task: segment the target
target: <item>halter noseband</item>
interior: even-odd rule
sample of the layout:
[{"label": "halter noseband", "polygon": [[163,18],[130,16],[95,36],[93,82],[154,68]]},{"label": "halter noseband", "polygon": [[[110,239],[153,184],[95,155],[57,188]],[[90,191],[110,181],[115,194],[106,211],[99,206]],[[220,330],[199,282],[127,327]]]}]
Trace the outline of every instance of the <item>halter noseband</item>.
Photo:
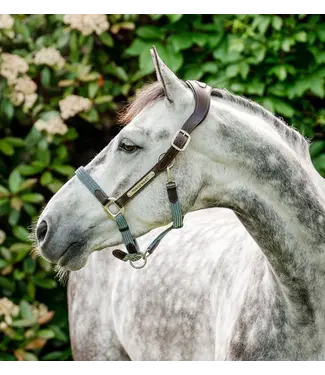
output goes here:
[{"label": "halter noseband", "polygon": [[[195,100],[195,109],[183,126],[174,136],[171,141],[171,146],[165,153],[160,155],[156,164],[141,178],[130,188],[118,198],[109,197],[82,166],[75,173],[80,180],[97,199],[102,205],[109,218],[115,221],[121,234],[128,253],[118,249],[113,251],[113,255],[119,259],[125,261],[129,261],[134,268],[140,268],[144,267],[147,261],[147,257],[151,255],[162,239],[170,230],[183,227],[183,217],[177,192],[177,184],[172,180],[171,171],[175,158],[179,152],[184,152],[191,140],[191,133],[205,118],[209,112],[211,88],[203,83],[195,81],[186,81],[187,86],[192,90]],[[166,229],[152,242],[144,253],[140,251],[136,240],[132,235],[125,218],[123,214],[125,205],[141,191],[156,177],[165,170],[167,171],[167,181],[166,185],[167,193],[170,204],[172,219],[172,224]],[[140,267],[133,263],[143,258],[143,263]]]}]

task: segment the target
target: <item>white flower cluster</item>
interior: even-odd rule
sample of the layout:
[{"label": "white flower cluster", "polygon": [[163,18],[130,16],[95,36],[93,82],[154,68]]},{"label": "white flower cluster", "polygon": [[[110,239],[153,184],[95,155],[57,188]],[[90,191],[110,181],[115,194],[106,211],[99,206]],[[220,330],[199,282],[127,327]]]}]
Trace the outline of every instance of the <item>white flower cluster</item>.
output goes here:
[{"label": "white flower cluster", "polygon": [[109,24],[106,15],[99,15],[93,14],[87,15],[65,14],[64,17],[64,22],[69,25],[74,29],[78,30],[84,35],[91,35],[94,31],[98,35],[109,29]]},{"label": "white flower cluster", "polygon": [[59,115],[55,116],[54,116],[49,119],[45,121],[45,120],[40,119],[34,124],[35,128],[39,131],[45,131],[48,135],[48,141],[52,140],[53,136],[53,135],[57,134],[64,135],[68,130],[67,125],[64,123]]},{"label": "white flower cluster", "polygon": [[5,297],[0,299],[0,317],[4,316],[4,321],[0,322],[0,331],[6,329],[8,325],[12,325],[12,317],[18,316],[19,312],[19,307],[7,298]]},{"label": "white flower cluster", "polygon": [[65,64],[65,60],[57,49],[51,47],[49,48],[43,48],[37,52],[36,53],[34,59],[34,63],[37,65],[43,65],[41,64],[47,65],[53,67],[53,66],[57,66],[58,68],[62,68]]},{"label": "white flower cluster", "polygon": [[11,29],[13,27],[14,21],[14,20],[10,15],[6,14],[0,14],[0,29]]},{"label": "white flower cluster", "polygon": [[29,68],[28,63],[24,59],[17,55],[6,53],[2,53],[0,57],[1,60],[0,65],[0,75],[6,78],[11,91],[9,98],[12,103],[16,106],[23,105],[26,110],[32,108],[35,103],[37,99],[37,93],[36,95],[37,85],[31,78],[25,74]]},{"label": "white flower cluster", "polygon": [[2,53],[0,57],[0,75],[6,78],[7,80],[9,85],[12,85],[16,83],[17,78],[20,73],[23,74],[27,72],[29,68],[29,66],[27,62],[21,57],[17,55],[6,53]]},{"label": "white flower cluster", "polygon": [[4,242],[6,238],[6,233],[2,230],[0,230],[0,246],[3,242],[4,244]]},{"label": "white flower cluster", "polygon": [[81,112],[87,112],[91,109],[92,105],[92,102],[87,98],[75,95],[72,95],[68,96],[59,102],[60,112],[61,110],[61,115],[63,119],[67,119],[72,117]]},{"label": "white flower cluster", "polygon": [[14,105],[19,106],[23,104],[25,109],[29,109],[33,107],[38,97],[35,91],[37,90],[37,85],[29,76],[25,75],[26,76],[21,77],[16,80],[16,84],[11,88],[13,89],[9,98]]}]

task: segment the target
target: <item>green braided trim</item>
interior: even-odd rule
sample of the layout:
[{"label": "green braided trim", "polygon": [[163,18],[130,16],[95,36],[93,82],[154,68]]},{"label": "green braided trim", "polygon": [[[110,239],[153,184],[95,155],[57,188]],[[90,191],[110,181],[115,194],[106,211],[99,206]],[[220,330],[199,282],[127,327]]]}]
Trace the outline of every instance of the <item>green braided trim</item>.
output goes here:
[{"label": "green braided trim", "polygon": [[123,261],[127,262],[128,261],[136,262],[137,261],[143,258],[143,254],[141,253],[135,253],[133,254],[127,254],[123,259]]}]

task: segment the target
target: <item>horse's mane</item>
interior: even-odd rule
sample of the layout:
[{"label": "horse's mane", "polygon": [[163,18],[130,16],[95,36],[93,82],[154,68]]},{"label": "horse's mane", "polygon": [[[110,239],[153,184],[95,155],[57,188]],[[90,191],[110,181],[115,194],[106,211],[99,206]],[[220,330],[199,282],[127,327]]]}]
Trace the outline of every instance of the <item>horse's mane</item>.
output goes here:
[{"label": "horse's mane", "polygon": [[[259,116],[269,123],[280,135],[288,144],[291,148],[301,156],[309,158],[309,142],[297,131],[293,127],[289,126],[286,122],[258,104],[244,97],[238,96],[231,93],[224,89],[219,89],[213,88],[211,95],[237,105],[246,110]],[[119,117],[120,123],[126,125],[147,106],[160,98],[164,97],[164,90],[163,85],[159,82],[155,82],[144,87],[137,93],[134,100],[120,112]]]}]

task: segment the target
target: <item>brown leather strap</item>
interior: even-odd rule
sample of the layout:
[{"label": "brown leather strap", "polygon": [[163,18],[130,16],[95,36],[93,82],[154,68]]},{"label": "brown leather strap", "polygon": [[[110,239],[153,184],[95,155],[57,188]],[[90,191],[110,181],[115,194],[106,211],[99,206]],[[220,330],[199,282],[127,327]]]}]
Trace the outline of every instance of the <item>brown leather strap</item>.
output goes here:
[{"label": "brown leather strap", "polygon": [[195,81],[186,81],[186,83],[192,91],[195,99],[195,109],[178,133],[173,141],[173,145],[169,148],[162,158],[140,179],[127,191],[118,198],[115,202],[121,209],[124,206],[136,195],[151,181],[160,173],[166,169],[172,162],[180,151],[186,146],[189,141],[189,136],[192,132],[205,118],[209,112],[211,96],[211,87],[210,87],[203,83]]}]

